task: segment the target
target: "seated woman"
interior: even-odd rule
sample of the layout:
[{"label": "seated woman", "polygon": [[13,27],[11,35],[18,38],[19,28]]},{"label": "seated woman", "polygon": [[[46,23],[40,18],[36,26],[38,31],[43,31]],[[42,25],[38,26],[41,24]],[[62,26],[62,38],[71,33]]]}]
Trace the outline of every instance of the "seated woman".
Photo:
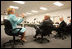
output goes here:
[{"label": "seated woman", "polygon": [[[17,27],[17,24],[21,23],[24,19],[24,14],[22,14],[22,18],[20,19],[19,20],[15,14],[15,9],[13,8],[8,8],[7,11],[8,16],[7,19],[11,22],[13,29]],[[24,34],[21,36],[21,40],[26,41],[27,41],[25,38],[25,34],[26,28],[21,28],[23,29],[19,32]],[[20,29],[18,29],[14,31],[14,33],[18,33],[16,32]]]}]

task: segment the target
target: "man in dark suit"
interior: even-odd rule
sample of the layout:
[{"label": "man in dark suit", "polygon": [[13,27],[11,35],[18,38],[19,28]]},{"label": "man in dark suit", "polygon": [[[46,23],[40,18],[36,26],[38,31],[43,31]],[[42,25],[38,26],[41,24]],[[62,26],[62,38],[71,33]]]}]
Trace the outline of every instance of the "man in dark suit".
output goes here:
[{"label": "man in dark suit", "polygon": [[66,34],[67,36],[71,34],[71,20],[70,18],[70,22],[66,27]]},{"label": "man in dark suit", "polygon": [[49,18],[51,17],[46,15],[44,18],[43,22],[41,23],[38,29],[36,29],[36,33],[34,37],[35,39],[39,33],[40,34],[41,34],[42,39],[44,37],[42,36],[48,35],[49,37],[49,33],[50,35],[52,30],[53,24],[53,23],[51,19]]},{"label": "man in dark suit", "polygon": [[68,31],[70,35],[71,33],[71,23],[69,23],[68,26]]},{"label": "man in dark suit", "polygon": [[65,35],[66,26],[67,26],[63,18],[63,17],[60,18],[61,23],[60,23],[58,28],[57,26],[57,30],[58,34],[56,34],[60,36],[59,37],[63,39],[66,38]]}]

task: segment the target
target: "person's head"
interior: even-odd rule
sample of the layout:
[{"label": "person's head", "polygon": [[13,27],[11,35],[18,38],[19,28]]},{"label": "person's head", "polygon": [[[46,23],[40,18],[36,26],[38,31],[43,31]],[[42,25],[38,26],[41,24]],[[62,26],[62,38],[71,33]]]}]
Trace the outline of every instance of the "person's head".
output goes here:
[{"label": "person's head", "polygon": [[70,21],[71,23],[71,18]]},{"label": "person's head", "polygon": [[10,14],[14,14],[15,13],[15,9],[13,8],[8,8],[7,11],[8,16]]},{"label": "person's head", "polygon": [[63,21],[64,20],[62,16],[60,19],[60,21]]},{"label": "person's head", "polygon": [[50,16],[49,15],[45,15],[44,18],[44,20],[50,19]]}]

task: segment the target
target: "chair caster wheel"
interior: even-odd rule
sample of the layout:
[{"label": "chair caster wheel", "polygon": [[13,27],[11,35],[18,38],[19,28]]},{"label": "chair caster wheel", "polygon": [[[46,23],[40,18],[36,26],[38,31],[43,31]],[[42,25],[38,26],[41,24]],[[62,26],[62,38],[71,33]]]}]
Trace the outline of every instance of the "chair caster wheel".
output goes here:
[{"label": "chair caster wheel", "polygon": [[64,40],[64,38],[61,39]]},{"label": "chair caster wheel", "polygon": [[1,46],[5,48],[6,45]]},{"label": "chair caster wheel", "polygon": [[43,43],[41,40],[40,43]]},{"label": "chair caster wheel", "polygon": [[22,45],[24,45],[23,42]]}]

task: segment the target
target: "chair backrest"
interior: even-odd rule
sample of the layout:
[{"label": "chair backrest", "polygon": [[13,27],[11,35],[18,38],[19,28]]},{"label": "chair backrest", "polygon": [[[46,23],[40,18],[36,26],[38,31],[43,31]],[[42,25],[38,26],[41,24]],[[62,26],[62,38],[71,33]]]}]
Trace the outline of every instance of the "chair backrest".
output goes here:
[{"label": "chair backrest", "polygon": [[5,28],[3,29],[5,29],[5,33],[9,35],[12,35],[12,32],[10,31],[12,28],[12,26],[9,20],[5,19],[4,20],[4,24]]}]

